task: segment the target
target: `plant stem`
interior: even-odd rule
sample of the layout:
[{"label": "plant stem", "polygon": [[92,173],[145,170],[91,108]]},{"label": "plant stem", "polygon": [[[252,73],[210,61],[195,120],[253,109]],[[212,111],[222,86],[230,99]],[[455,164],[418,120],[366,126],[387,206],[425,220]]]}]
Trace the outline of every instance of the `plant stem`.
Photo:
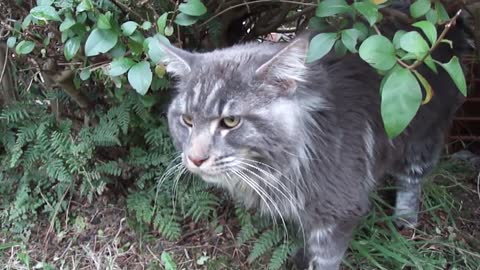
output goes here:
[{"label": "plant stem", "polygon": [[[423,63],[428,56],[436,49],[445,37],[451,28],[452,26],[460,15],[462,11],[463,10],[458,10],[456,14],[450,19],[450,21],[446,24],[444,29],[436,41],[423,57],[421,59],[417,60],[412,64],[410,65],[406,63],[399,58],[397,56],[397,62],[402,66],[410,70],[414,70]],[[382,35],[381,31],[379,29],[376,25],[373,25],[372,27],[378,35]]]},{"label": "plant stem", "polygon": [[445,26],[444,30],[442,32],[436,41],[432,46],[428,52],[424,55],[422,59],[415,61],[412,65],[407,68],[411,70],[412,70],[416,68],[421,65],[424,61],[439,45],[445,37],[454,23],[455,23],[457,18],[458,18],[462,11],[463,10],[458,10],[457,12]]},{"label": "plant stem", "polygon": [[269,2],[276,3],[286,3],[302,5],[307,6],[317,6],[317,4],[313,3],[306,3],[297,1],[285,0],[258,0],[254,1],[246,2],[243,3],[231,6],[215,14],[207,20],[198,26],[202,27],[208,23],[212,20],[226,12],[239,7],[246,6],[254,4],[265,3]]}]

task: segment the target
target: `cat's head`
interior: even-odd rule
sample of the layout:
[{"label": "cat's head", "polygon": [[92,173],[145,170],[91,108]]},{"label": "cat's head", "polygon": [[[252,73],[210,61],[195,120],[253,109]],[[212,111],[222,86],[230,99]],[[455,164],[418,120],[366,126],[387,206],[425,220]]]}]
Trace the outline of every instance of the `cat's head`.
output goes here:
[{"label": "cat's head", "polygon": [[167,71],[177,78],[176,88],[178,93],[170,105],[168,115],[170,131],[176,146],[181,151],[184,165],[192,172],[198,174],[207,181],[214,182],[224,181],[225,177],[234,176],[244,170],[268,165],[278,161],[280,152],[284,156],[295,151],[295,142],[301,139],[297,128],[300,110],[295,99],[298,86],[305,80],[307,70],[305,60],[308,43],[307,39],[298,39],[288,44],[246,44],[207,53],[192,53],[169,46],[163,48],[166,54],[163,60],[167,67]]}]

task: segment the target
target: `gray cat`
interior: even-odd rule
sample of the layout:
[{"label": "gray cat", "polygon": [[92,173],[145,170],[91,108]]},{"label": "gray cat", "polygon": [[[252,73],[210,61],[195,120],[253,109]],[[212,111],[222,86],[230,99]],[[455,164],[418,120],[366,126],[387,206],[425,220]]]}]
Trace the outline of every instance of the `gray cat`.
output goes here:
[{"label": "gray cat", "polygon": [[[384,175],[389,174],[396,176],[398,187],[395,212],[398,226],[416,226],[422,178],[434,167],[440,154],[445,132],[455,110],[463,98],[445,71],[439,69],[438,76],[423,68],[419,69],[432,84],[436,96],[428,103],[421,107],[413,121],[401,135],[392,140],[387,137],[380,114],[380,76],[355,54],[337,57],[333,54],[311,64],[304,63],[309,39],[302,36],[287,44],[251,43],[205,53],[192,53],[170,46],[165,46],[167,70],[179,80],[176,86],[178,93],[169,107],[168,116],[169,126],[175,145],[182,153],[182,163],[192,172],[202,177],[205,181],[223,187],[248,207],[253,207],[276,218],[281,217],[295,221],[304,232],[310,268],[327,270],[338,269],[356,224],[370,209],[369,194]],[[433,57],[445,62],[452,56],[447,46],[438,49]]]}]

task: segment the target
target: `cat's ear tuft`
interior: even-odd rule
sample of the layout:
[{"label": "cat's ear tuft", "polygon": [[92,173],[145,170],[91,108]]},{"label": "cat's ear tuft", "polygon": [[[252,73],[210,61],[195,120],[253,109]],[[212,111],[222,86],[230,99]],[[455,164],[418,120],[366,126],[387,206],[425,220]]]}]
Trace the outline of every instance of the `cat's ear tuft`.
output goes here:
[{"label": "cat's ear tuft", "polygon": [[289,94],[293,93],[296,90],[298,81],[299,82],[305,81],[306,71],[306,66],[305,64],[307,52],[309,44],[308,39],[303,37],[295,40],[277,53],[270,59],[256,70],[256,77],[263,80],[265,84],[275,87]]},{"label": "cat's ear tuft", "polygon": [[191,71],[191,67],[194,58],[194,54],[184,50],[175,47],[164,42],[160,41],[160,46],[165,55],[162,57],[161,62],[165,64],[167,72],[173,75],[173,76],[182,77],[190,73]]}]

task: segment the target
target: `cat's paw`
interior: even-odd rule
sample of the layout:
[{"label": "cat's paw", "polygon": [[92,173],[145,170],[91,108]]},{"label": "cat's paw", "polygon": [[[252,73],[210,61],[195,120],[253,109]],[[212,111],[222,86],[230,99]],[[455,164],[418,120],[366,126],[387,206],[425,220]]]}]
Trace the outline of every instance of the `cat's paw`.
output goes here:
[{"label": "cat's paw", "polygon": [[412,213],[412,209],[405,209],[399,210],[398,208],[395,212],[395,218],[394,222],[397,228],[401,230],[404,229],[408,229],[406,228],[412,229],[416,228],[418,224],[418,214],[416,211]]}]

